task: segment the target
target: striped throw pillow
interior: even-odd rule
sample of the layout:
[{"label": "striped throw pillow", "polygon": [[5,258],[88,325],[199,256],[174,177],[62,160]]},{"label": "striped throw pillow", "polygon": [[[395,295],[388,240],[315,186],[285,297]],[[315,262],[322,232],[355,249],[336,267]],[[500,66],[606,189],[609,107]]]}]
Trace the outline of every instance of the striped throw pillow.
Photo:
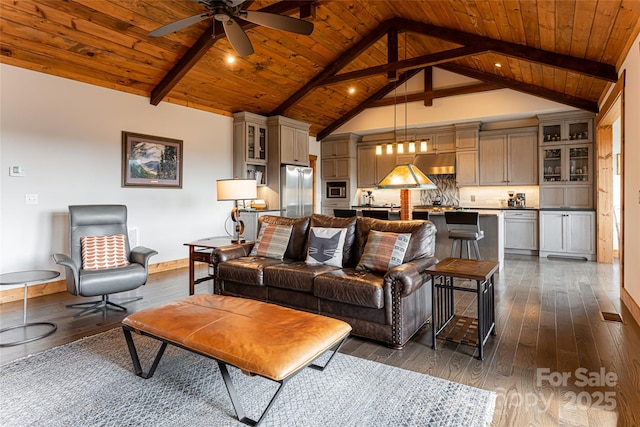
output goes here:
[{"label": "striped throw pillow", "polygon": [[390,269],[403,263],[404,255],[407,249],[411,235],[410,233],[402,234],[387,232],[382,232],[371,230],[362,255],[356,269],[359,270],[368,270],[376,272],[385,273]]},{"label": "striped throw pillow", "polygon": [[103,236],[87,236],[81,237],[82,261],[82,268],[88,270],[95,270],[122,267],[130,264],[127,258],[126,247],[125,242],[126,236],[122,234],[117,235]]},{"label": "striped throw pillow", "polygon": [[279,225],[263,223],[260,230],[257,241],[249,255],[270,258],[278,259],[282,260],[286,251],[293,227],[290,225]]}]

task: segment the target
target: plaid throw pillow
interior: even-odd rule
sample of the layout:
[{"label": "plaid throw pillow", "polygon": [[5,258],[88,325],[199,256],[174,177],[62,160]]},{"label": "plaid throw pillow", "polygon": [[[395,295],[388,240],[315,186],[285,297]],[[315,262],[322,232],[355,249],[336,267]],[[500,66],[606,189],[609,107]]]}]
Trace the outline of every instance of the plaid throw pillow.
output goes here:
[{"label": "plaid throw pillow", "polygon": [[309,244],[306,261],[307,264],[314,265],[324,264],[338,267],[342,267],[343,250],[347,228],[334,228],[310,227]]},{"label": "plaid throw pillow", "polygon": [[252,256],[257,256],[282,260],[286,251],[292,230],[293,227],[289,225],[279,225],[263,223],[260,230],[257,241],[249,255]]},{"label": "plaid throw pillow", "polygon": [[122,234],[117,235],[103,236],[87,236],[81,237],[82,261],[82,268],[88,270],[95,270],[122,267],[130,264],[127,257],[125,241],[126,237]]},{"label": "plaid throw pillow", "polygon": [[376,272],[385,273],[390,269],[403,263],[404,255],[407,249],[411,235],[410,233],[402,234],[387,232],[382,232],[372,230],[369,234],[364,250],[356,269],[359,270],[370,270]]}]

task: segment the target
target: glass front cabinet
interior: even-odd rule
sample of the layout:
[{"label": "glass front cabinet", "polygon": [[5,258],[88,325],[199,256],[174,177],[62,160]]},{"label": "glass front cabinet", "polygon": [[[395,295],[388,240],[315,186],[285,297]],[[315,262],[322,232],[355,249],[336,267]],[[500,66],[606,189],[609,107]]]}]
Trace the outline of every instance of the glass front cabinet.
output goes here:
[{"label": "glass front cabinet", "polygon": [[540,196],[540,208],[593,208],[593,169],[592,164],[593,144],[579,144],[571,145],[563,145],[547,146],[541,147]]},{"label": "glass front cabinet", "polygon": [[564,145],[546,146],[541,149],[541,177],[541,181],[544,185],[587,184],[592,184],[592,157],[593,145],[589,144],[579,144],[574,145]]},{"label": "glass front cabinet", "polygon": [[540,122],[540,144],[553,144],[559,142],[568,142],[591,143],[594,141],[593,136],[593,120],[589,117],[578,117],[574,118],[570,118],[551,120],[545,120]]}]

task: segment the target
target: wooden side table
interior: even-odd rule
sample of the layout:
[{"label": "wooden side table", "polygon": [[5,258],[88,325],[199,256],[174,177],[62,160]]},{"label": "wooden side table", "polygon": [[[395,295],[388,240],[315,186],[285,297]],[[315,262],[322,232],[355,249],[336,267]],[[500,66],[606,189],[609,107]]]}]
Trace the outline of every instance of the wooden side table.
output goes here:
[{"label": "wooden side table", "polygon": [[[23,319],[22,324],[7,327],[0,329],[0,334],[15,329],[24,329],[24,338],[20,340],[0,343],[0,347],[12,346],[37,340],[45,337],[53,333],[57,330],[57,324],[50,322],[27,322],[27,306],[28,294],[27,289],[29,285],[47,281],[57,278],[61,274],[53,270],[30,270],[4,274],[0,275],[0,285],[13,285],[20,284],[24,286]],[[34,336],[27,336],[27,331],[32,327],[44,327],[46,331]]]},{"label": "wooden side table", "polygon": [[215,273],[209,273],[205,276],[197,279],[195,279],[195,262],[201,262],[211,265],[211,255],[213,250],[219,247],[240,244],[249,244],[254,242],[232,243],[230,237],[224,236],[218,236],[216,237],[204,238],[193,242],[185,243],[183,244],[189,247],[189,295],[193,295],[195,291],[195,285],[204,281],[215,279]]},{"label": "wooden side table", "polygon": [[[445,340],[479,348],[479,359],[484,361],[484,345],[490,334],[496,336],[494,294],[494,274],[500,266],[498,262],[486,260],[478,260],[455,258],[447,258],[425,271],[432,275],[432,343],[434,350],[437,349],[437,339],[440,334]],[[454,290],[477,293],[477,319],[455,315]],[[475,287],[455,286],[454,278],[473,280],[477,283]]]}]

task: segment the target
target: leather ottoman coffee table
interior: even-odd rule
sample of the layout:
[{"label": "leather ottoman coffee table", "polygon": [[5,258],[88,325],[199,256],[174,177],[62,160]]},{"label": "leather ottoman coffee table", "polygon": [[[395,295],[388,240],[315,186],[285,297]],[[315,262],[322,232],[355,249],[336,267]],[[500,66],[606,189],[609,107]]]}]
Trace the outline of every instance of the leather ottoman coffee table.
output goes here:
[{"label": "leather ottoman coffee table", "polygon": [[[199,294],[158,307],[146,309],[130,315],[123,320],[123,330],[136,375],[146,378],[153,376],[168,343],[213,359],[217,361],[239,421],[249,425],[257,425],[262,421],[286,382],[307,366],[321,370],[326,367],[350,333],[352,326],[340,320],[257,301],[235,297]],[[237,367],[247,374],[261,376],[281,384],[259,419],[255,421],[246,417],[228,372],[227,365]],[[146,374],[142,370],[131,332],[137,333],[162,341],[160,348],[151,367]],[[335,350],[323,367],[313,363],[316,358],[335,346]]]}]

